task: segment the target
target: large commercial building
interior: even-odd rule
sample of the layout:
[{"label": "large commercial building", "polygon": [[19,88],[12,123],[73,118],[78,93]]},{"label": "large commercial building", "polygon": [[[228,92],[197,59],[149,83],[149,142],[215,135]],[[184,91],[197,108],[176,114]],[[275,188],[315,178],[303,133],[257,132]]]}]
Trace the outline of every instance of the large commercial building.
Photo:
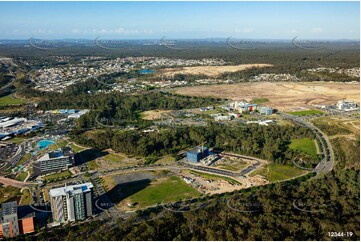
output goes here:
[{"label": "large commercial building", "polygon": [[255,111],[258,105],[256,104],[250,103],[243,101],[237,102],[239,101],[235,101],[235,102],[230,104],[230,105],[233,109],[238,111],[240,113],[246,112],[250,112]]},{"label": "large commercial building", "polygon": [[74,154],[73,150],[69,147],[65,147],[60,150],[54,151],[51,152],[46,154],[33,163],[33,172],[36,176],[68,169],[71,166],[75,164]]},{"label": "large commercial building", "polygon": [[77,221],[85,219],[93,214],[93,187],[92,183],[83,183],[85,184],[74,185],[51,189],[49,192],[52,213],[53,215],[53,220],[56,222]]},{"label": "large commercial building", "polygon": [[35,214],[34,212],[28,213],[23,213],[18,218],[18,209],[17,204],[14,200],[13,202],[9,202],[1,204],[1,217],[0,234],[0,238],[12,238],[17,236],[21,234],[25,234],[34,232],[35,230],[34,220]]},{"label": "large commercial building", "polygon": [[346,111],[351,111],[358,110],[358,106],[357,105],[354,101],[341,100],[337,102],[337,105],[336,105],[339,110]]},{"label": "large commercial building", "polygon": [[202,146],[197,146],[191,150],[187,151],[186,156],[187,156],[187,160],[191,162],[198,162],[202,159],[208,156],[209,155],[209,151],[208,147]]}]

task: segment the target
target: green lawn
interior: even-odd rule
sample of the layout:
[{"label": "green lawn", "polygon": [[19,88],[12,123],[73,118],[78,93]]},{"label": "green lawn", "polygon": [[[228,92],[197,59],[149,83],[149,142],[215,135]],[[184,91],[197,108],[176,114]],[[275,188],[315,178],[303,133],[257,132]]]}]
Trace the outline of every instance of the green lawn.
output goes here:
[{"label": "green lawn", "polygon": [[91,160],[93,161],[89,161],[88,164],[89,170],[96,170],[98,167],[99,169],[99,167],[95,161],[96,160]]},{"label": "green lawn", "polygon": [[15,187],[9,186],[5,187],[0,187],[0,203],[2,203],[14,198],[17,196],[20,190],[20,189]]},{"label": "green lawn", "polygon": [[[140,208],[142,208],[160,203],[164,200],[165,203],[172,202],[182,199],[187,198],[196,197],[202,194],[193,188],[185,183],[183,180],[176,176],[172,176],[153,181],[149,184],[140,183],[136,183],[128,185],[122,188],[122,193],[126,196],[130,194],[129,198],[132,203],[138,203]],[[132,193],[135,191],[134,195]]]},{"label": "green lawn", "polygon": [[29,205],[31,201],[32,197],[30,191],[29,193],[28,189],[24,189],[22,193],[23,194],[22,197],[20,206],[21,205]]},{"label": "green lawn", "polygon": [[43,180],[50,181],[48,180],[53,180],[61,178],[70,177],[71,175],[72,174],[68,171],[62,171],[64,172],[56,173],[43,177]]},{"label": "green lawn", "polygon": [[297,116],[304,116],[313,115],[324,114],[324,112],[319,110],[302,110],[304,111],[299,111],[289,112],[289,114]]},{"label": "green lawn", "polygon": [[122,161],[125,157],[125,156],[118,154],[114,154],[110,153],[102,157],[102,159],[112,162],[114,162],[114,163]]},{"label": "green lawn", "polygon": [[73,149],[74,153],[77,153],[85,149],[83,148],[82,148],[72,143],[68,145]]},{"label": "green lawn", "polygon": [[265,176],[268,181],[274,182],[289,179],[293,177],[299,176],[303,174],[306,174],[307,172],[298,168],[288,165],[271,164],[267,166],[258,174]]},{"label": "green lawn", "polygon": [[313,157],[316,156],[317,156],[317,148],[315,143],[314,140],[313,140],[309,138],[301,138],[299,139],[295,139],[291,140],[291,144],[289,146],[290,149],[295,150],[300,152],[305,153]]},{"label": "green lawn", "polygon": [[24,155],[16,164],[16,166],[22,165],[23,164],[31,158],[31,153],[28,153]]},{"label": "green lawn", "polygon": [[28,176],[28,172],[22,172],[18,174],[16,178],[16,180],[20,181],[24,181],[27,177]]},{"label": "green lawn", "polygon": [[6,141],[4,142],[10,143],[14,143],[19,145],[24,142],[25,139],[16,137],[13,138]]},{"label": "green lawn", "polygon": [[10,95],[5,96],[0,98],[0,106],[13,105],[18,105],[26,103],[28,101],[24,100],[15,98],[14,96],[10,94]]},{"label": "green lawn", "polygon": [[267,98],[256,98],[252,100],[252,103],[259,104],[261,104],[265,102],[268,102],[270,100]]},{"label": "green lawn", "polygon": [[60,139],[56,141],[57,146],[59,146],[61,148],[65,147],[68,143],[69,142],[63,139]]},{"label": "green lawn", "polygon": [[166,155],[164,156],[160,159],[155,162],[155,164],[164,164],[162,165],[173,164],[175,162],[175,158],[170,155]]}]

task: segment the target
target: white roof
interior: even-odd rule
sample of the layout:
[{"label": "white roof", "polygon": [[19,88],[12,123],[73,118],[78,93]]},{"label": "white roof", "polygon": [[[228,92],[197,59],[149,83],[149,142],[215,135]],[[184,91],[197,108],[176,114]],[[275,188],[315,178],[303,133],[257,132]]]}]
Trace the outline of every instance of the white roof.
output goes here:
[{"label": "white roof", "polygon": [[2,122],[0,123],[0,127],[4,128],[15,125],[16,124],[20,122],[23,122],[27,120],[24,118],[15,118],[13,119],[8,121]]},{"label": "white roof", "polygon": [[49,190],[49,196],[53,197],[64,196],[68,193],[80,193],[80,191],[83,192],[89,192],[92,187],[93,189],[93,184],[89,182],[81,184],[80,184],[56,188]]}]

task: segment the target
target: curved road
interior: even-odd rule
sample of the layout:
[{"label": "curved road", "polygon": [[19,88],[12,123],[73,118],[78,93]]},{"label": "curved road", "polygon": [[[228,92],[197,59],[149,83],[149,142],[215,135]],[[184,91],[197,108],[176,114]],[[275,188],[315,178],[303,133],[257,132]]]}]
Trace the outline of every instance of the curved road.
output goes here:
[{"label": "curved road", "polygon": [[322,152],[324,157],[314,170],[316,172],[319,174],[326,174],[330,172],[333,168],[335,163],[334,154],[331,143],[328,138],[328,136],[319,129],[312,124],[299,117],[294,116],[289,114],[279,112],[282,117],[286,119],[290,119],[296,123],[307,128],[311,129],[311,130],[315,135],[317,139],[321,145],[320,149]]}]

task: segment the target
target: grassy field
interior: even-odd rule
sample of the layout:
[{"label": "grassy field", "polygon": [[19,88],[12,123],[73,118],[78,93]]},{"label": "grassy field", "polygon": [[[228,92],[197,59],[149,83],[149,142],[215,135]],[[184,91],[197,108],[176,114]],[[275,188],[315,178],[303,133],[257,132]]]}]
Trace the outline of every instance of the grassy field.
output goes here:
[{"label": "grassy field", "polygon": [[28,189],[24,189],[22,193],[22,196],[20,205],[26,205],[30,204],[32,198],[31,194]]},{"label": "grassy field", "polygon": [[215,167],[222,169],[232,171],[237,171],[241,169],[241,168],[230,165],[218,165]]},{"label": "grassy field", "polygon": [[96,170],[98,167],[99,169],[99,167],[95,160],[91,160],[93,161],[89,161],[88,164],[89,170]]},{"label": "grassy field", "polygon": [[295,123],[290,120],[286,120],[280,119],[282,120],[277,120],[277,124],[283,126],[289,126],[294,127],[295,125]]},{"label": "grassy field", "polygon": [[65,147],[68,143],[68,141],[63,139],[58,139],[56,142],[57,146],[61,148]]},{"label": "grassy field", "polygon": [[73,149],[74,153],[77,153],[85,149],[83,148],[82,148],[72,143],[68,145]]},{"label": "grassy field", "polygon": [[102,157],[102,159],[106,160],[110,162],[116,163],[121,161],[126,158],[124,155],[110,153]]},{"label": "grassy field", "polygon": [[208,115],[212,114],[216,114],[221,112],[220,111],[216,109],[211,109],[213,110],[209,110],[201,112],[203,114],[210,114]]},{"label": "grassy field", "polygon": [[18,174],[16,178],[16,180],[20,181],[24,181],[27,177],[28,176],[28,172],[22,172]]},{"label": "grassy field", "polygon": [[16,164],[16,166],[22,165],[23,164],[31,158],[31,153],[28,153],[24,155]]},{"label": "grassy field", "polygon": [[20,189],[15,187],[9,186],[5,187],[0,187],[0,203],[2,203],[14,198],[17,196],[20,190]]},{"label": "grassy field", "polygon": [[267,180],[271,181],[269,182],[274,182],[288,179],[308,173],[305,171],[292,166],[287,165],[271,164],[269,165],[268,165],[262,170],[258,172],[252,173],[252,176],[258,174],[265,176]]},{"label": "grassy field", "polygon": [[252,100],[252,103],[259,104],[266,103],[264,102],[269,102],[269,99],[267,98],[256,98]]},{"label": "grassy field", "polygon": [[299,111],[289,112],[289,114],[297,116],[302,116],[315,115],[324,114],[324,112],[319,110],[302,110],[304,111]]},{"label": "grassy field", "polygon": [[140,117],[145,120],[155,120],[160,119],[163,113],[168,113],[171,111],[167,110],[148,110],[150,111],[145,111],[141,113],[140,112]]},{"label": "grassy field", "polygon": [[343,169],[347,168],[354,169],[359,169],[360,165],[360,122],[358,118],[347,118],[339,116],[340,117],[325,117],[314,119],[313,123],[325,133],[329,136],[335,156],[336,164],[334,169]]},{"label": "grassy field", "polygon": [[9,143],[14,143],[19,145],[24,142],[24,139],[22,138],[15,137],[11,139],[10,139],[4,142]]},{"label": "grassy field", "polygon": [[24,100],[15,98],[14,96],[10,94],[10,95],[5,96],[0,98],[0,106],[13,105],[20,105],[25,103],[28,101]]},{"label": "grassy field", "polygon": [[305,153],[313,157],[317,155],[317,148],[315,143],[314,140],[313,140],[309,138],[302,138],[298,139],[295,139],[291,140],[291,144],[289,146],[290,149],[295,150],[300,152]]},{"label": "grassy field", "polygon": [[201,172],[190,170],[189,172],[196,175],[200,176],[206,179],[213,180],[217,180],[221,179],[229,182],[233,184],[240,185],[241,185],[241,183],[231,178],[223,176],[211,174]]},{"label": "grassy field", "polygon": [[144,208],[150,206],[155,205],[164,201],[165,203],[177,201],[181,199],[195,197],[199,196],[202,193],[200,193],[190,186],[186,184],[183,180],[176,176],[167,177],[158,179],[150,182],[150,184],[134,183],[122,188],[122,192],[127,198],[125,199],[131,203],[138,203],[137,208]]},{"label": "grassy field", "polygon": [[155,162],[155,164],[164,164],[162,165],[173,164],[175,162],[175,158],[170,155],[166,155],[164,156],[160,159]]},{"label": "grassy field", "polygon": [[56,173],[43,177],[43,180],[50,181],[48,180],[53,180],[57,179],[71,176],[71,173],[68,171],[62,171],[64,172]]},{"label": "grassy field", "polygon": [[347,135],[351,134],[356,135],[358,136],[360,129],[360,123],[359,119],[352,118],[336,117],[321,117],[323,118],[318,118],[313,120],[314,125],[321,129],[324,132],[328,135]]}]

